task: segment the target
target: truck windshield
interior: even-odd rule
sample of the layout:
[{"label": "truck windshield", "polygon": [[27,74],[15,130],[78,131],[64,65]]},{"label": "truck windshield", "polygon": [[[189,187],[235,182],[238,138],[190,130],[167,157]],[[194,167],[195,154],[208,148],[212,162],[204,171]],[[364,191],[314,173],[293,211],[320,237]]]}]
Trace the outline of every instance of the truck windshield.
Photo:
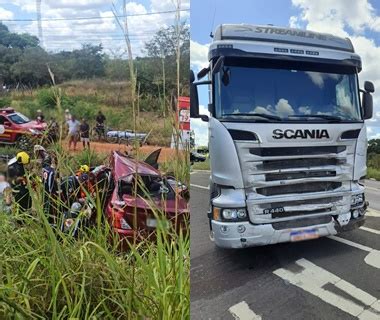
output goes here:
[{"label": "truck windshield", "polygon": [[329,65],[286,62],[254,63],[236,59],[234,61],[226,62],[222,69],[214,77],[214,98],[216,117],[222,120],[241,121],[273,122],[284,121],[306,121],[351,122],[361,121],[361,116],[358,99],[358,88],[356,72],[353,68]]},{"label": "truck windshield", "polygon": [[15,113],[8,116],[13,123],[18,124],[24,124],[30,122],[30,120],[25,116],[19,113]]}]

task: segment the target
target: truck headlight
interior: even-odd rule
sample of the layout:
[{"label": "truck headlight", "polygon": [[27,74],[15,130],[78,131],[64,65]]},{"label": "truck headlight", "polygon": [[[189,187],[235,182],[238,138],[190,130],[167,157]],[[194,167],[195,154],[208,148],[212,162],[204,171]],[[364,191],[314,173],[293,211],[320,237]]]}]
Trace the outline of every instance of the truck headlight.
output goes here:
[{"label": "truck headlight", "polygon": [[247,213],[245,208],[233,208],[229,209],[223,209],[222,211],[222,215],[223,219],[228,220],[246,220],[247,218]]}]

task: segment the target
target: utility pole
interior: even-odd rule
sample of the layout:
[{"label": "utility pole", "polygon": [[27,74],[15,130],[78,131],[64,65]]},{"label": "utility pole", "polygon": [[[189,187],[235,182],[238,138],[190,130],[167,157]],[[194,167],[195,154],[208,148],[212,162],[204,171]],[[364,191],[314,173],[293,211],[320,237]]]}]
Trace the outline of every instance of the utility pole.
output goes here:
[{"label": "utility pole", "polygon": [[40,42],[40,46],[43,47],[44,47],[43,38],[42,21],[41,20],[41,4],[42,0],[36,0],[36,7],[37,15],[38,31],[38,35]]}]

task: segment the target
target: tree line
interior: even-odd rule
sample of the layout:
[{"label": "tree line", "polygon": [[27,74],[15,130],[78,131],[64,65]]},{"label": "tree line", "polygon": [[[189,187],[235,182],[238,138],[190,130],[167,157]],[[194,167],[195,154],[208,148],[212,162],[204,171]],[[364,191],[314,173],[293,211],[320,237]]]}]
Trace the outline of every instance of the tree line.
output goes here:
[{"label": "tree line", "polygon": [[[128,80],[128,61],[121,58],[114,58],[104,53],[102,45],[83,44],[80,49],[70,51],[50,52],[41,47],[38,38],[27,33],[19,34],[10,32],[7,26],[0,22],[0,85],[11,89],[21,85],[31,88],[35,88],[51,84],[51,79],[48,69],[48,65],[54,74],[56,83],[59,84],[67,81],[100,78],[108,79],[112,81],[123,81]],[[140,93],[147,93],[158,96],[163,92],[172,92],[176,86],[176,59],[177,33],[175,25],[160,30],[144,45],[145,57],[135,57],[134,61]],[[181,82],[183,89],[182,95],[187,95],[189,91],[188,86],[188,75],[190,55],[190,42],[189,27],[183,23],[180,27],[180,49]]]}]

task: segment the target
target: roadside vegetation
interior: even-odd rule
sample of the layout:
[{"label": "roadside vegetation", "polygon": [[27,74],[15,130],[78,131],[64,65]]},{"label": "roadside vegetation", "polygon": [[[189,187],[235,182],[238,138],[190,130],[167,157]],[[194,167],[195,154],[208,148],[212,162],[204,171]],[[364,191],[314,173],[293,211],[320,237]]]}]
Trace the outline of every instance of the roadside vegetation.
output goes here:
[{"label": "roadside vegetation", "polygon": [[[154,209],[158,222],[156,240],[150,239],[131,244],[129,250],[121,252],[119,240],[110,227],[96,198],[91,199],[97,209],[95,225],[81,232],[78,240],[49,225],[43,210],[41,182],[37,178],[30,190],[33,201],[33,209],[25,214],[0,212],[0,319],[190,319],[190,248],[189,233],[176,232],[165,223],[164,212]],[[179,128],[175,118],[176,96],[188,95],[189,45],[189,28],[179,22],[179,7],[176,25],[159,31],[146,45],[147,57],[125,59],[106,56],[100,46],[84,45],[82,49],[69,52],[50,53],[41,48],[37,38],[26,34],[22,35],[11,33],[6,26],[0,23],[0,84],[8,87],[0,93],[0,107],[11,106],[33,119],[38,108],[42,110],[47,119],[54,117],[63,124],[63,110],[67,108],[79,118],[85,117],[91,120],[100,109],[107,116],[107,126],[117,130],[152,131],[149,144],[168,146],[175,127]],[[49,146],[48,150],[56,155],[60,177],[71,174],[82,164],[92,165],[107,164],[108,154],[84,151],[70,155],[64,148],[64,139],[55,145]],[[189,159],[186,151],[176,150],[174,157],[160,164],[160,169],[173,175],[177,180],[189,186]],[[10,156],[18,152],[11,147],[3,147],[0,152]],[[140,148],[135,144],[132,155],[139,159],[143,158]],[[38,175],[40,169],[36,163],[32,163],[29,170]],[[175,137],[178,145],[178,131]]]},{"label": "roadside vegetation", "polygon": [[367,178],[370,178],[375,179],[380,181],[380,139],[373,139],[368,142],[367,157]]},{"label": "roadside vegetation", "polygon": [[[118,239],[112,232],[101,211],[98,212],[95,226],[82,232],[79,240],[63,234],[49,225],[42,208],[42,184],[37,184],[31,192],[33,199],[33,211],[27,214],[0,214],[0,250],[1,254],[0,269],[0,317],[11,319],[66,319],[70,318],[87,319],[91,318],[104,319],[126,318],[131,319],[185,319],[189,315],[189,235],[177,234],[172,230],[165,229],[160,224],[157,233],[157,241],[146,241],[134,246],[127,252],[121,252],[118,248]],[[58,161],[63,172],[71,172],[73,165],[68,157],[60,153]],[[84,152],[76,157],[88,158],[94,156]],[[156,212],[163,220],[163,212]],[[101,161],[99,156],[93,163]]]},{"label": "roadside vegetation", "polygon": [[207,158],[206,161],[202,162],[196,162],[191,166],[192,170],[210,170],[210,160],[211,159]]}]

